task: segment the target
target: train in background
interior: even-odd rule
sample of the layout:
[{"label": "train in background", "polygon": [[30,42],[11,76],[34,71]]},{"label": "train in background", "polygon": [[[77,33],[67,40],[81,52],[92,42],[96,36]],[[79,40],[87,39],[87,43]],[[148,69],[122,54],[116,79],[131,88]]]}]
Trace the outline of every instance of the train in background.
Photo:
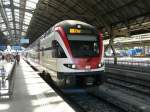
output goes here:
[{"label": "train in background", "polygon": [[97,29],[93,26],[83,22],[74,20],[66,20],[56,24],[29,46],[26,51],[25,55],[26,59],[30,62],[34,62],[34,66],[36,66],[41,71],[45,71],[42,73],[48,73],[56,84],[59,86],[71,85],[75,85],[79,83],[86,85],[99,85],[103,83],[105,79],[104,68],[105,70],[104,63],[104,50],[102,37],[102,33],[99,33]]}]

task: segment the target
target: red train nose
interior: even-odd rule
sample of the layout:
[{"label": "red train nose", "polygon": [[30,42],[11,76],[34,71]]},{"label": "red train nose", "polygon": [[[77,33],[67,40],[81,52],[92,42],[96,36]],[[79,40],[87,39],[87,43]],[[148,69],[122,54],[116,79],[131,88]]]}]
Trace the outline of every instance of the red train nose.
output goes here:
[{"label": "red train nose", "polygon": [[74,62],[77,67],[77,69],[93,69],[97,68],[97,67],[99,63],[99,57],[93,57],[91,58],[82,58],[74,59]]}]

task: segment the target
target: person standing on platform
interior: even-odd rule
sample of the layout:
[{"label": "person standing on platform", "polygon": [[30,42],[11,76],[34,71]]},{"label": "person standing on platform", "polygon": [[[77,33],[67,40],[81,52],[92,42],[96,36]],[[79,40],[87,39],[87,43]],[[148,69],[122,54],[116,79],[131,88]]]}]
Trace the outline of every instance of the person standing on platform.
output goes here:
[{"label": "person standing on platform", "polygon": [[5,57],[2,53],[2,59],[4,62]]},{"label": "person standing on platform", "polygon": [[17,64],[19,64],[20,60],[20,56],[17,52],[16,57]]}]

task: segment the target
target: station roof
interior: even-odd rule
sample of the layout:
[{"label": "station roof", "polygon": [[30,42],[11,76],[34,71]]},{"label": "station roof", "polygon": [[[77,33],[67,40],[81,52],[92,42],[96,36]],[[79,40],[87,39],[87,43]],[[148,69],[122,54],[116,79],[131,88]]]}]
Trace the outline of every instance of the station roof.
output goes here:
[{"label": "station roof", "polygon": [[26,35],[29,24],[33,14],[32,14],[35,8],[36,8],[36,3],[37,5],[38,0],[0,0],[0,31],[1,33],[0,37],[2,37],[10,39],[19,40],[19,38]]},{"label": "station roof", "polygon": [[[83,21],[95,26],[100,30],[104,32],[108,31],[110,27],[111,28],[115,29],[114,32],[118,32],[116,34],[121,31],[126,32],[131,31],[131,33],[139,33],[139,31],[148,32],[150,31],[150,1],[148,0],[0,0],[0,29],[3,35],[7,37],[14,38],[19,38],[25,35],[25,36],[30,38],[30,42],[32,42],[37,38],[43,34],[46,30],[58,22],[68,19],[79,20]],[[119,31],[115,31],[118,30],[119,28]]]}]

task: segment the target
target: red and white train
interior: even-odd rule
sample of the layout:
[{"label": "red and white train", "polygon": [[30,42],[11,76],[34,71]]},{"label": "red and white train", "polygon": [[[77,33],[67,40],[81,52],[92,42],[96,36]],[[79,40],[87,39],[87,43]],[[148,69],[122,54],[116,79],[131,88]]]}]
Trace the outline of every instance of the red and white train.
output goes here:
[{"label": "red and white train", "polygon": [[104,72],[105,67],[104,66],[104,49],[103,45],[102,34],[98,32],[96,28],[91,25],[88,24],[80,21],[72,20],[67,20],[60,22],[55,25],[51,28],[39,38],[29,46],[26,52],[26,56],[28,60],[28,61],[36,63],[35,66],[42,71],[44,70],[45,72],[50,74],[51,78],[60,86],[65,85],[73,85],[77,83],[81,83],[87,85],[99,85],[103,83],[105,75]]}]

